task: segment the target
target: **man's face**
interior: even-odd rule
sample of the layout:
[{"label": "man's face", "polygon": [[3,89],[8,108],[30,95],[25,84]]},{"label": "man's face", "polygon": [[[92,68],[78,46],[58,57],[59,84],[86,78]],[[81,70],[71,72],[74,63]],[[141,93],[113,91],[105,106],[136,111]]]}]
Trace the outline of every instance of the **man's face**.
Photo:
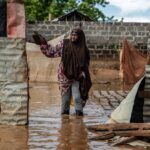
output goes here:
[{"label": "man's face", "polygon": [[73,42],[77,42],[78,38],[78,37],[77,33],[73,32],[72,32],[70,36],[71,41]]}]

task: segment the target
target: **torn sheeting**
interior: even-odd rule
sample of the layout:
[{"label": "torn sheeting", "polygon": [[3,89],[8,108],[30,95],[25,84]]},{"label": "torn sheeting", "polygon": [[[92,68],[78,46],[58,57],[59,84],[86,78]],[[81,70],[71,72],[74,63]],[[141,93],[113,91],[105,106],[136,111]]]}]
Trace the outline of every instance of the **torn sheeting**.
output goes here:
[{"label": "torn sheeting", "polygon": [[137,49],[130,44],[127,40],[128,39],[124,39],[123,43],[123,47],[120,53],[120,75],[122,80],[124,84],[134,84],[144,75],[145,71],[145,66],[147,62],[146,57],[147,56],[145,56]]},{"label": "torn sheeting", "polygon": [[118,107],[112,112],[111,117],[107,122],[108,123],[130,123],[131,116],[133,108],[135,98],[139,87],[144,77],[140,79],[134,86],[128,94],[126,98],[122,101]]},{"label": "torn sheeting", "polygon": [[145,67],[146,72],[144,76],[136,83],[128,94],[127,96],[113,112],[112,111],[111,117],[108,121],[108,123],[140,123],[144,122],[145,123],[149,123],[150,121],[150,98],[147,97],[147,98],[143,96],[144,97],[139,96],[138,92],[141,91],[149,91],[150,93],[150,65],[146,65]]}]

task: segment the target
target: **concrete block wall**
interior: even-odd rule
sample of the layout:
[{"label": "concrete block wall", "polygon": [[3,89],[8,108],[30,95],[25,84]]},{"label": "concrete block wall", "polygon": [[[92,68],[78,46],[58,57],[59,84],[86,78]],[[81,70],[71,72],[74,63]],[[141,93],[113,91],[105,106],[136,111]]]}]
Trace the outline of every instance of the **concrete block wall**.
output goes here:
[{"label": "concrete block wall", "polygon": [[33,31],[37,31],[43,35],[48,40],[50,40],[63,34],[70,30],[75,26],[80,26],[84,31],[86,36],[87,44],[90,50],[90,53],[93,58],[110,57],[114,58],[118,57],[118,51],[122,46],[122,42],[124,38],[127,38],[133,45],[139,49],[144,53],[146,53],[147,49],[148,40],[150,36],[150,24],[148,23],[133,23],[113,22],[109,23],[97,22],[66,22],[60,21],[58,22],[33,22],[27,23],[27,40],[31,42],[33,42],[32,36],[33,32]]},{"label": "concrete block wall", "polygon": [[22,125],[27,124],[28,120],[28,71],[26,54],[25,47],[25,40],[21,39],[0,38],[0,124],[18,125]]}]

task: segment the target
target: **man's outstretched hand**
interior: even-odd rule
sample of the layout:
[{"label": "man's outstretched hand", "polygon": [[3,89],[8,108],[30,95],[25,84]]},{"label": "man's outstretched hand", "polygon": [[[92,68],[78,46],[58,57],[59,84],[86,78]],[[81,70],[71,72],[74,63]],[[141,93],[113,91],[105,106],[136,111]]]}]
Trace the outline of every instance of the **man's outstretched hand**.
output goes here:
[{"label": "man's outstretched hand", "polygon": [[47,45],[47,42],[45,38],[40,34],[36,31],[35,30],[32,36],[34,40],[34,42],[38,45]]}]

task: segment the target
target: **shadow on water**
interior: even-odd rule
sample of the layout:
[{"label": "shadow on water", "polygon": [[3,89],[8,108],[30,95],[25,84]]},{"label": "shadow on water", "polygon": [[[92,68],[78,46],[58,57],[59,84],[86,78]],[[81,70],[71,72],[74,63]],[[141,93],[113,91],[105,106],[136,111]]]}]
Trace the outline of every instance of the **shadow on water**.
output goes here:
[{"label": "shadow on water", "polygon": [[[106,142],[94,141],[90,141],[87,139],[95,134],[87,131],[86,126],[88,125],[97,124],[105,122],[107,118],[103,109],[96,104],[90,99],[84,109],[84,117],[76,117],[74,114],[74,108],[75,107],[71,106],[71,116],[60,116],[60,105],[61,101],[58,86],[57,84],[41,83],[31,83],[30,85],[29,120],[29,124],[27,127],[21,126],[8,126],[0,125],[0,150],[59,150],[106,150],[116,150],[120,149],[123,150],[128,149],[137,150],[137,148],[127,147],[112,147]],[[97,88],[93,86],[93,90]]]}]

